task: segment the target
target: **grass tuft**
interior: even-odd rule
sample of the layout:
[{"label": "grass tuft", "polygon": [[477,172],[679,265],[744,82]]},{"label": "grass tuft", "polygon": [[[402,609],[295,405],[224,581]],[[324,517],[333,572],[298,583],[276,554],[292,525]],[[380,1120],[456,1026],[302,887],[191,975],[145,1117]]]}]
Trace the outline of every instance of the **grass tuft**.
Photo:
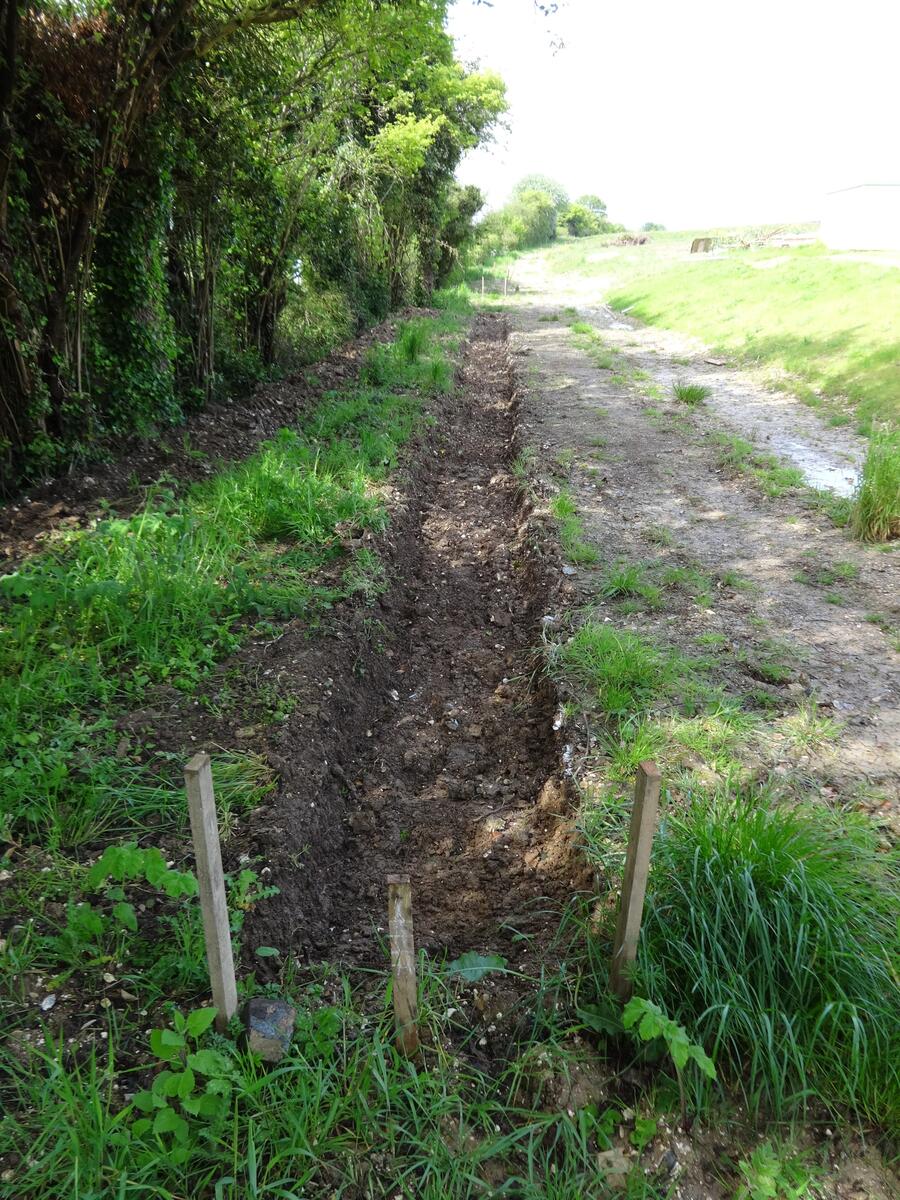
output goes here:
[{"label": "grass tuft", "polygon": [[721,1071],[742,1087],[752,1110],[781,1116],[804,1108],[814,1094],[833,1105],[850,1105],[862,1118],[889,1123],[900,1115],[900,1009],[897,904],[900,894],[897,855],[880,852],[874,835],[861,823],[823,807],[812,809],[765,806],[750,793],[727,789],[714,797],[696,797],[684,812],[670,811],[655,844],[647,915],[640,954],[641,976],[648,995],[697,1034]]},{"label": "grass tuft", "polygon": [[674,382],[673,387],[673,397],[680,403],[693,407],[704,403],[712,393],[710,388],[704,385],[680,382]]},{"label": "grass tuft", "polygon": [[851,523],[852,534],[860,540],[867,542],[885,542],[900,535],[900,431],[879,430],[872,434],[859,485],[853,501]]},{"label": "grass tuft", "polygon": [[564,552],[570,561],[577,565],[590,566],[599,560],[599,552],[595,546],[585,540],[583,525],[579,516],[575,499],[567,489],[561,489],[550,503],[551,513],[559,523],[561,544]]}]

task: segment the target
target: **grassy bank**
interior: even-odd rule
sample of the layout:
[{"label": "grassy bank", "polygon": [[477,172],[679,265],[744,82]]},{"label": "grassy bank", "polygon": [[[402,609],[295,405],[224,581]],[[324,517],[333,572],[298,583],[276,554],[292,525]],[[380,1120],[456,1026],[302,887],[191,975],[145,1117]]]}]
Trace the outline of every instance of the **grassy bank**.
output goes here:
[{"label": "grassy bank", "polygon": [[[644,246],[619,246],[610,238],[581,239],[540,252],[551,286],[583,303],[605,302],[639,320],[691,334],[736,361],[767,369],[773,385],[787,389],[818,409],[832,425],[852,423],[872,440],[862,483],[851,512],[851,505],[819,497],[840,524],[851,524],[854,535],[864,541],[889,541],[900,529],[900,455],[897,450],[900,416],[897,363],[900,359],[900,266],[888,255],[855,256],[828,252],[822,244],[790,248],[739,248],[733,236],[724,234],[721,256],[688,253],[692,234],[657,234]],[[743,441],[742,463],[735,465],[783,491],[790,475]],[[598,366],[614,368],[614,356],[591,343],[591,327],[579,322],[572,329]],[[686,404],[702,402],[703,397],[680,396]]]}]

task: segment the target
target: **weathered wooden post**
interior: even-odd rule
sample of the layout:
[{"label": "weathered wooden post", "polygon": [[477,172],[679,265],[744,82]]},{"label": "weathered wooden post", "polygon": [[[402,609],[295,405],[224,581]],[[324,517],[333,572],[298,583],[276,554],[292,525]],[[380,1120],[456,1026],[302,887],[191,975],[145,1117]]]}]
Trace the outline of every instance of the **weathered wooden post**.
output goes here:
[{"label": "weathered wooden post", "polygon": [[510,273],[508,267],[504,279],[504,297],[506,297],[508,293],[508,289],[509,277]]},{"label": "weathered wooden post", "polygon": [[417,1021],[417,987],[412,915],[410,878],[406,875],[389,875],[387,879],[388,889],[388,914],[390,947],[393,982],[393,1004],[395,1017],[397,1049],[408,1057],[415,1055],[419,1044]]},{"label": "weathered wooden post", "polygon": [[197,872],[206,948],[213,1003],[217,1010],[216,1027],[222,1033],[237,1009],[237,997],[230,928],[226,899],[210,759],[208,754],[201,752],[193,756],[184,770]]},{"label": "weathered wooden post", "polygon": [[483,273],[481,279],[481,295],[483,299],[485,292],[485,278]]},{"label": "weathered wooden post", "polygon": [[661,782],[660,772],[653,762],[646,761],[639,763],[617,922],[610,973],[610,990],[621,1000],[627,1000],[631,996],[632,984],[629,970],[635,962],[649,871],[651,848],[657,819]]}]

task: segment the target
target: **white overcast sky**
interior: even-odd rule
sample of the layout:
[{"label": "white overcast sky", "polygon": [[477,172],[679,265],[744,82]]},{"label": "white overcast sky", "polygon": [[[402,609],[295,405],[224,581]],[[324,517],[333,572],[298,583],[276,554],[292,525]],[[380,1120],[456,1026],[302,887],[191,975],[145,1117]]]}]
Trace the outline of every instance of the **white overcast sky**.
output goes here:
[{"label": "white overcast sky", "polygon": [[[482,187],[494,207],[504,201],[514,181],[534,170],[559,178],[572,195],[594,192],[606,200],[611,218],[633,226],[652,219],[674,229],[721,224],[818,219],[823,192],[860,183],[900,183],[900,2],[891,0],[756,0],[752,5],[725,0],[568,0],[552,19],[535,15],[531,0],[494,0],[492,7],[456,0],[448,22],[462,60],[496,70],[508,84],[509,131],[499,133],[496,143],[467,155],[457,175]],[[555,54],[551,43],[558,37],[565,46]]]}]

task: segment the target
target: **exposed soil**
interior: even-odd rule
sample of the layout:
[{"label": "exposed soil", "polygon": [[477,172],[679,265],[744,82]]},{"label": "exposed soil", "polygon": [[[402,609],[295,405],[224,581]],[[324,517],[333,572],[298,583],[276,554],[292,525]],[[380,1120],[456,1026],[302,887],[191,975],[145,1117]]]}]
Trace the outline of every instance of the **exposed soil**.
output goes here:
[{"label": "exposed soil", "polygon": [[[664,611],[624,617],[611,605],[606,606],[615,621],[697,654],[697,636],[716,632],[724,638],[717,653],[719,675],[733,694],[767,690],[776,709],[808,699],[844,726],[838,740],[828,749],[774,762],[777,771],[799,770],[808,776],[808,795],[867,807],[900,832],[900,657],[891,644],[900,623],[900,565],[897,556],[857,544],[819,512],[788,496],[768,500],[750,480],[722,469],[708,434],[718,428],[716,412],[688,409],[672,400],[670,384],[678,369],[669,356],[623,339],[615,346],[630,368],[636,366],[665,387],[665,400],[648,400],[640,384],[593,365],[561,321],[554,296],[529,296],[516,307],[514,348],[526,357],[532,385],[522,413],[527,436],[541,448],[548,492],[564,480],[575,495],[589,541],[601,549],[601,567],[622,560],[697,567],[715,578],[735,570],[751,587],[717,586],[710,606],[694,604],[689,596],[667,591]],[[775,642],[777,656],[789,666],[790,677],[776,687],[762,680],[756,667]],[[599,602],[597,568],[580,568],[574,578],[584,602]],[[615,316],[600,307],[589,314],[605,339]],[[821,583],[838,564],[852,576]],[[874,614],[881,618],[888,631],[865,619]]]},{"label": "exposed soil", "polygon": [[[403,488],[404,523],[394,527],[394,584],[378,605],[379,636],[387,649],[375,676],[355,681],[353,705],[342,706],[353,736],[314,753],[299,740],[284,750],[293,780],[307,779],[309,787],[283,787],[265,839],[268,861],[282,894],[255,917],[250,938],[335,961],[382,964],[386,873],[408,872],[412,879],[417,943],[432,950],[503,949],[515,930],[543,923],[534,906],[544,897],[562,898],[587,880],[569,819],[553,730],[555,699],[536,669],[533,648],[558,565],[543,562],[540,530],[532,523],[510,472],[517,412],[502,318],[483,316],[475,324],[454,396],[441,403],[440,427],[430,456],[419,456]],[[328,676],[337,679],[340,667],[328,658]],[[352,752],[361,731],[364,735],[361,755]]]},{"label": "exposed soil", "polygon": [[[386,874],[410,873],[417,944],[437,955],[476,950],[500,952],[518,966],[556,929],[553,914],[592,878],[578,849],[554,727],[557,701],[535,658],[541,617],[567,587],[550,530],[532,515],[508,468],[515,454],[519,399],[514,390],[505,319],[487,314],[475,320],[452,395],[431,402],[431,422],[405,447],[403,466],[393,475],[388,533],[364,538],[385,564],[388,589],[374,601],[348,600],[317,620],[293,619],[250,641],[212,673],[193,698],[163,686],[120,720],[122,762],[139,762],[161,749],[186,758],[196,749],[252,751],[264,757],[279,780],[271,799],[225,833],[223,856],[227,872],[248,863],[280,893],[248,914],[242,942],[246,968],[262,979],[277,975],[282,958],[385,967]],[[128,1010],[133,999],[116,979],[97,994],[73,976],[46,1017],[38,1008],[47,990],[43,978],[23,977],[15,1008],[26,1040],[36,1038],[42,1018],[60,1035],[84,1039],[107,1004]],[[161,831],[152,839],[181,865],[190,849],[183,839]],[[279,947],[281,960],[258,958],[254,950],[264,944]],[[28,868],[41,871],[40,852],[28,854]],[[285,720],[272,720],[279,703],[287,708]]]}]

